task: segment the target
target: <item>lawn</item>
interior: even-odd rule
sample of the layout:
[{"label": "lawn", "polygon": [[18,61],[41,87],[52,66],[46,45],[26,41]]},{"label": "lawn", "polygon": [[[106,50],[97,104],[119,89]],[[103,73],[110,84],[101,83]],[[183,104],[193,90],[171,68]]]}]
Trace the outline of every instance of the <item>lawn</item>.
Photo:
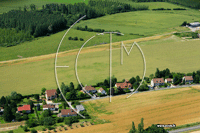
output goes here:
[{"label": "lawn", "polygon": [[[197,61],[200,60],[199,53],[197,49],[200,49],[199,40],[184,41],[179,38],[175,36],[170,36],[170,37],[161,39],[138,43],[141,47],[144,53],[146,60],[147,71],[146,72],[146,76],[148,76],[156,71],[157,67],[161,70],[168,68],[173,72],[192,72],[200,69],[199,68],[200,62]],[[48,58],[36,58],[36,60],[30,59],[23,61],[10,64],[3,64],[0,68],[0,84],[1,92],[0,96],[5,95],[3,96],[10,95],[11,91],[16,91],[23,94],[31,94],[40,93],[42,88],[53,89],[57,88],[54,71],[54,61],[55,55]],[[84,48],[79,57],[78,62],[78,75],[81,82],[85,85],[90,85],[95,84],[102,81],[109,76],[109,45],[102,45],[89,48]],[[128,57],[124,51],[124,64],[120,66],[120,53],[119,44],[115,43],[117,44],[113,44],[113,57],[112,68],[113,72],[112,74],[116,76],[119,82],[123,79],[128,79],[134,76],[138,75],[141,77],[143,73],[143,61],[140,53],[138,49],[134,46],[130,55]],[[74,68],[77,51],[60,54],[58,55],[62,56],[58,58],[58,65],[68,65],[69,68],[57,68],[59,83],[63,82],[68,85],[70,82],[74,82],[76,88],[77,84],[77,80],[75,74]]]},{"label": "lawn", "polygon": [[[101,124],[83,128],[79,129],[72,130],[68,131],[71,133],[74,132],[79,133],[94,132],[116,133],[114,132],[121,133],[128,132],[131,128],[132,121],[134,121],[136,128],[139,123],[141,118],[144,118],[144,129],[153,124],[171,124],[182,125],[196,122],[200,121],[199,113],[200,105],[199,101],[200,99],[199,95],[200,93],[200,87],[196,88],[182,88],[165,90],[140,93],[134,95],[128,99],[125,100],[126,96],[118,96],[112,98],[112,103],[109,103],[107,99],[96,100],[92,101],[85,102],[84,105],[90,114],[98,116],[99,118],[111,121],[110,123]],[[107,114],[104,112],[96,111],[96,109],[103,110],[109,112],[113,112]]]}]

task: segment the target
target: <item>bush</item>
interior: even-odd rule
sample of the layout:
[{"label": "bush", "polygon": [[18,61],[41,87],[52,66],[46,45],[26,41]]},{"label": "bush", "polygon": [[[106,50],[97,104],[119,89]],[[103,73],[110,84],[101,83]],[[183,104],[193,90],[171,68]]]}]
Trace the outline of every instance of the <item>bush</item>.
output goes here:
[{"label": "bush", "polygon": [[37,133],[37,132],[34,128],[33,130],[32,128],[31,133]]},{"label": "bush", "polygon": [[78,40],[78,37],[74,37],[73,40]]},{"label": "bush", "polygon": [[67,130],[66,126],[65,128],[64,126],[64,130]]},{"label": "bush", "polygon": [[56,129],[54,129],[54,132],[56,132]]},{"label": "bush", "polygon": [[46,128],[44,127],[43,126],[42,131],[46,131]]},{"label": "bush", "polygon": [[25,132],[29,131],[27,126],[24,126],[23,129]]},{"label": "bush", "polygon": [[80,38],[80,41],[84,41],[84,39],[82,38]]},{"label": "bush", "polygon": [[71,37],[69,37],[68,40],[73,40],[73,38]]},{"label": "bush", "polygon": [[14,133],[12,129],[11,131],[8,131],[8,133]]},{"label": "bush", "polygon": [[59,126],[64,127],[64,125],[62,124]]}]

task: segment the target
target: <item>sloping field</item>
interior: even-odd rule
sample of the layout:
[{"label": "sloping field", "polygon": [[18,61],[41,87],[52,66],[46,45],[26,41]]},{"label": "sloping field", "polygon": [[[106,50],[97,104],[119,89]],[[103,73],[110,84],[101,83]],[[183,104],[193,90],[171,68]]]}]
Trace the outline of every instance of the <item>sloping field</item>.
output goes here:
[{"label": "sloping field", "polygon": [[[139,43],[144,53],[146,60],[147,70],[146,77],[155,72],[156,68],[159,68],[160,70],[168,68],[172,71],[177,72],[191,72],[199,70],[200,60],[198,49],[200,49],[200,40],[182,41],[178,38],[172,36],[172,37],[151,41],[143,42]],[[51,55],[51,57],[45,58],[39,57],[35,59],[31,58],[30,60],[26,61],[18,61],[14,63],[7,63],[0,66],[0,85],[1,91],[0,96],[10,94],[13,90],[23,94],[39,93],[42,87],[46,87],[47,89],[58,88],[55,81],[54,68],[54,59],[55,55]],[[109,76],[109,45],[102,45],[98,46],[89,48],[84,48],[79,57],[78,62],[78,75],[81,82],[85,85],[95,84],[98,82],[102,81]],[[113,74],[117,77],[119,81],[125,78],[128,79],[133,76],[139,75],[142,76],[143,70],[143,64],[141,55],[138,49],[134,47],[129,57],[124,51],[124,64],[120,66],[120,54],[119,43],[113,46]],[[69,68],[58,68],[58,74],[59,82],[65,82],[66,85],[73,81],[76,86],[77,84],[77,80],[75,74],[74,68],[77,51],[70,53],[61,54],[62,57],[58,57],[58,65],[69,65]]]},{"label": "sloping field", "polygon": [[24,6],[26,6],[30,9],[31,8],[29,8],[30,4],[35,4],[37,8],[42,8],[42,5],[45,5],[51,3],[71,3],[73,4],[77,2],[83,2],[87,3],[89,1],[87,0],[1,0],[0,3],[0,13],[8,12],[9,11],[15,9],[19,9],[20,6],[23,11]]},{"label": "sloping field", "polygon": [[[193,88],[182,88],[148,92],[135,94],[131,97],[125,100],[126,96],[121,96],[113,97],[111,103],[108,103],[108,99],[104,99],[85,102],[84,104],[87,108],[87,109],[91,114],[96,115],[103,119],[110,120],[111,123],[102,124],[71,130],[68,132],[85,133],[93,132],[102,133],[125,133],[129,131],[131,127],[131,122],[134,121],[136,126],[136,128],[139,123],[141,118],[144,118],[144,124],[145,128],[153,124],[172,124],[181,125],[200,121],[200,105],[199,101],[200,99],[199,94],[200,96],[200,90]],[[112,113],[108,114],[100,113],[94,109],[100,107],[99,110],[105,110]]]}]

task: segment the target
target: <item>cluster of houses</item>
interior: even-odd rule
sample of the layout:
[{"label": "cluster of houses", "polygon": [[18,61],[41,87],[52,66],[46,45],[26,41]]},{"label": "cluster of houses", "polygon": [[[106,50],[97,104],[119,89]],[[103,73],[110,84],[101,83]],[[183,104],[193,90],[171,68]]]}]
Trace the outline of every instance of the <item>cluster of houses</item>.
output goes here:
[{"label": "cluster of houses", "polygon": [[[45,110],[58,111],[56,112],[60,114],[56,115],[59,117],[66,117],[73,116],[77,116],[77,113],[75,112],[80,112],[85,110],[84,106],[82,105],[76,105],[75,110],[77,111],[75,111],[72,109],[61,109],[61,112],[59,113],[59,105],[57,104],[52,103],[51,99],[52,100],[56,98],[57,98],[57,93],[56,89],[51,89],[53,90],[46,90],[45,95],[47,104],[45,105],[43,105],[43,111]],[[173,79],[169,78],[168,78],[164,80],[164,78],[155,78],[151,80],[151,85],[152,87],[161,86],[165,84],[166,83],[173,83]],[[104,95],[106,95],[106,91],[102,88],[101,88],[98,90],[91,86],[85,86],[81,92],[86,93],[86,92],[95,94],[96,92],[100,93]],[[127,80],[126,80],[122,83],[116,83],[115,86],[116,88],[121,89],[130,89],[132,88],[132,84]],[[31,113],[31,106],[29,105],[24,105],[19,107],[18,107],[17,111],[18,113],[22,113],[24,112],[28,114],[29,113]],[[193,77],[191,76],[184,76],[182,79],[182,83],[185,79],[185,83],[193,83]],[[3,107],[0,108],[0,112],[1,114],[4,110]]]},{"label": "cluster of houses", "polygon": [[[151,80],[151,86],[153,87],[157,86],[161,86],[165,84],[166,83],[173,83],[173,79],[169,78],[165,79],[165,80],[162,78],[155,78]],[[184,76],[182,79],[182,83],[185,79],[185,83],[189,83],[189,84],[193,83],[193,77],[191,76]]]}]

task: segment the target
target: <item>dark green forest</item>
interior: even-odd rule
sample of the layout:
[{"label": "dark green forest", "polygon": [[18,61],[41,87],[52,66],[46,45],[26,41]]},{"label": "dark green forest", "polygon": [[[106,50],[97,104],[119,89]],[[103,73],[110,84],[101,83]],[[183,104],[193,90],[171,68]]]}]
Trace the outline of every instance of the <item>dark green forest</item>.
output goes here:
[{"label": "dark green forest", "polygon": [[[14,46],[22,42],[31,40],[36,37],[47,36],[54,33],[64,30],[68,28],[77,20],[82,16],[86,15],[86,19],[96,18],[110,14],[133,11],[142,10],[147,10],[149,6],[140,6],[134,7],[124,3],[105,0],[106,1],[100,0],[90,0],[87,5],[84,3],[66,4],[53,4],[55,3],[43,5],[41,10],[37,10],[34,4],[29,5],[31,10],[28,11],[26,6],[24,6],[23,10],[12,10],[6,13],[0,14],[0,28],[4,31],[7,33],[0,37],[0,46],[7,47]],[[12,33],[12,37],[10,36]],[[24,33],[24,35],[21,34]]]}]

